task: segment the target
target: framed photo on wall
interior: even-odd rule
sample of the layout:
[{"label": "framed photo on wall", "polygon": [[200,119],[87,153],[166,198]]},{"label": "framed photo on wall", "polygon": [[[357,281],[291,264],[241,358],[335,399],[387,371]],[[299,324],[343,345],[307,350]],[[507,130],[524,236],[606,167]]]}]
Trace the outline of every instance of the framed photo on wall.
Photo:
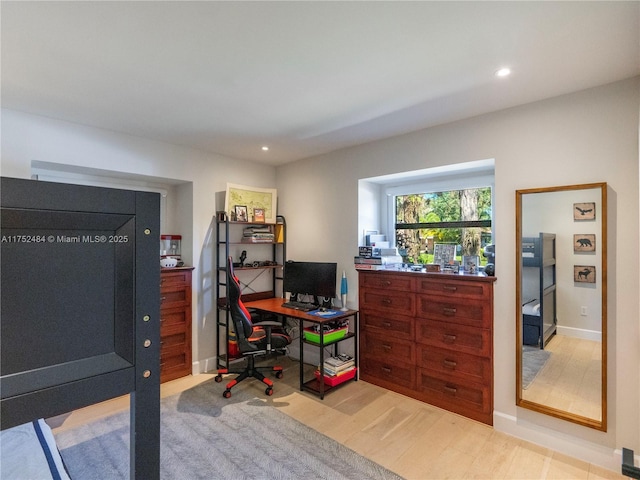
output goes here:
[{"label": "framed photo on wall", "polygon": [[574,265],[574,283],[596,283],[596,267],[594,266]]},{"label": "framed photo on wall", "polygon": [[[228,183],[225,198],[225,209],[231,216],[235,205],[244,206],[253,213],[256,208],[264,210],[265,223],[276,223],[277,199],[277,189],[272,189],[246,186]],[[247,215],[247,221],[250,221]]]},{"label": "framed photo on wall", "polygon": [[586,203],[574,203],[574,208],[573,212],[574,216],[574,221],[595,220],[596,216],[595,210],[596,205],[595,202],[588,202]]},{"label": "framed photo on wall", "polygon": [[574,234],[573,243],[574,253],[584,252],[595,252],[596,246],[596,234]]}]

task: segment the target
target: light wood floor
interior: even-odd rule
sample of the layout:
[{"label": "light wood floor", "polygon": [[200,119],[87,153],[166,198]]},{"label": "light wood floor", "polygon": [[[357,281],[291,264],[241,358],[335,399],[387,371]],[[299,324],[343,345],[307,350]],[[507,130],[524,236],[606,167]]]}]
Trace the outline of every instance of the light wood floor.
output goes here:
[{"label": "light wood floor", "polygon": [[[285,367],[285,379],[275,381],[273,397],[266,397],[263,393],[264,389],[254,380],[245,381],[250,388],[254,388],[258,398],[314,429],[342,443],[351,449],[406,478],[418,480],[435,479],[625,479],[619,474],[529,443],[496,431],[490,427],[381,388],[362,381],[352,382],[329,393],[323,400],[297,389],[298,369],[297,363],[286,360],[279,362]],[[99,417],[109,415],[128,408],[129,397],[122,397],[48,420],[55,432],[74,427]],[[178,393],[214,377],[208,373],[164,383],[161,389],[162,398]],[[224,389],[223,382],[219,388],[221,396]]]},{"label": "light wood floor", "polygon": [[523,391],[523,398],[531,401],[549,406],[578,415],[599,420],[601,419],[601,385],[602,381],[601,352],[602,346],[600,342],[569,337],[561,335],[554,335],[545,348],[552,353],[547,362],[528,389]]}]

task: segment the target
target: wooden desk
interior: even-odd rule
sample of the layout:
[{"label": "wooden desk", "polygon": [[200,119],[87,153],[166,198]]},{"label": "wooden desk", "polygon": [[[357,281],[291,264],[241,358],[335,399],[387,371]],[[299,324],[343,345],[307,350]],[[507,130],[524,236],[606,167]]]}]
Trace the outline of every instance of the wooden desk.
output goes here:
[{"label": "wooden desk", "polygon": [[[324,347],[334,345],[334,354],[337,354],[338,343],[351,338],[354,340],[354,359],[358,367],[358,346],[359,322],[357,310],[348,310],[330,317],[322,317],[299,310],[282,306],[286,299],[278,297],[247,302],[243,302],[246,308],[294,319],[299,322],[300,363],[299,374],[301,391],[308,391],[324,398],[325,393],[346,383],[332,387],[315,378],[305,381],[304,376],[304,343],[320,348],[320,365],[324,365]],[[304,322],[322,325],[337,320],[351,319],[355,320],[349,326],[349,331],[343,338],[330,342],[324,343],[324,333],[322,329],[319,336],[320,344],[304,340],[303,330]],[[358,379],[357,370],[354,381]]]}]

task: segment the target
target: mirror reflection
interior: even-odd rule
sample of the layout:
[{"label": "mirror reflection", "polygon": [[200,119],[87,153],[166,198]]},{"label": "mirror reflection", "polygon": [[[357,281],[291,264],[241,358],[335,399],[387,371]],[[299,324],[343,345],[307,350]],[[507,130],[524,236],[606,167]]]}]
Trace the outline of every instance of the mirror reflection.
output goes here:
[{"label": "mirror reflection", "polygon": [[599,183],[517,191],[517,313],[518,329],[517,354],[517,402],[519,406],[601,430],[606,429],[606,184]]}]

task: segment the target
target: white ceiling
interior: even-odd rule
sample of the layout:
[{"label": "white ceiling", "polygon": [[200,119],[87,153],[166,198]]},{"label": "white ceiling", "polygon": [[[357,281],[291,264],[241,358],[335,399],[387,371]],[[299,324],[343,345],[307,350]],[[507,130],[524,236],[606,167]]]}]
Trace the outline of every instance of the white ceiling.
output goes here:
[{"label": "white ceiling", "polygon": [[[187,146],[232,157],[276,165],[334,150],[624,79],[640,74],[640,2],[454,2],[368,2],[310,2],[185,2],[15,2],[1,1],[1,100],[4,107]],[[494,71],[508,65],[514,72],[509,78],[495,78]]]}]

